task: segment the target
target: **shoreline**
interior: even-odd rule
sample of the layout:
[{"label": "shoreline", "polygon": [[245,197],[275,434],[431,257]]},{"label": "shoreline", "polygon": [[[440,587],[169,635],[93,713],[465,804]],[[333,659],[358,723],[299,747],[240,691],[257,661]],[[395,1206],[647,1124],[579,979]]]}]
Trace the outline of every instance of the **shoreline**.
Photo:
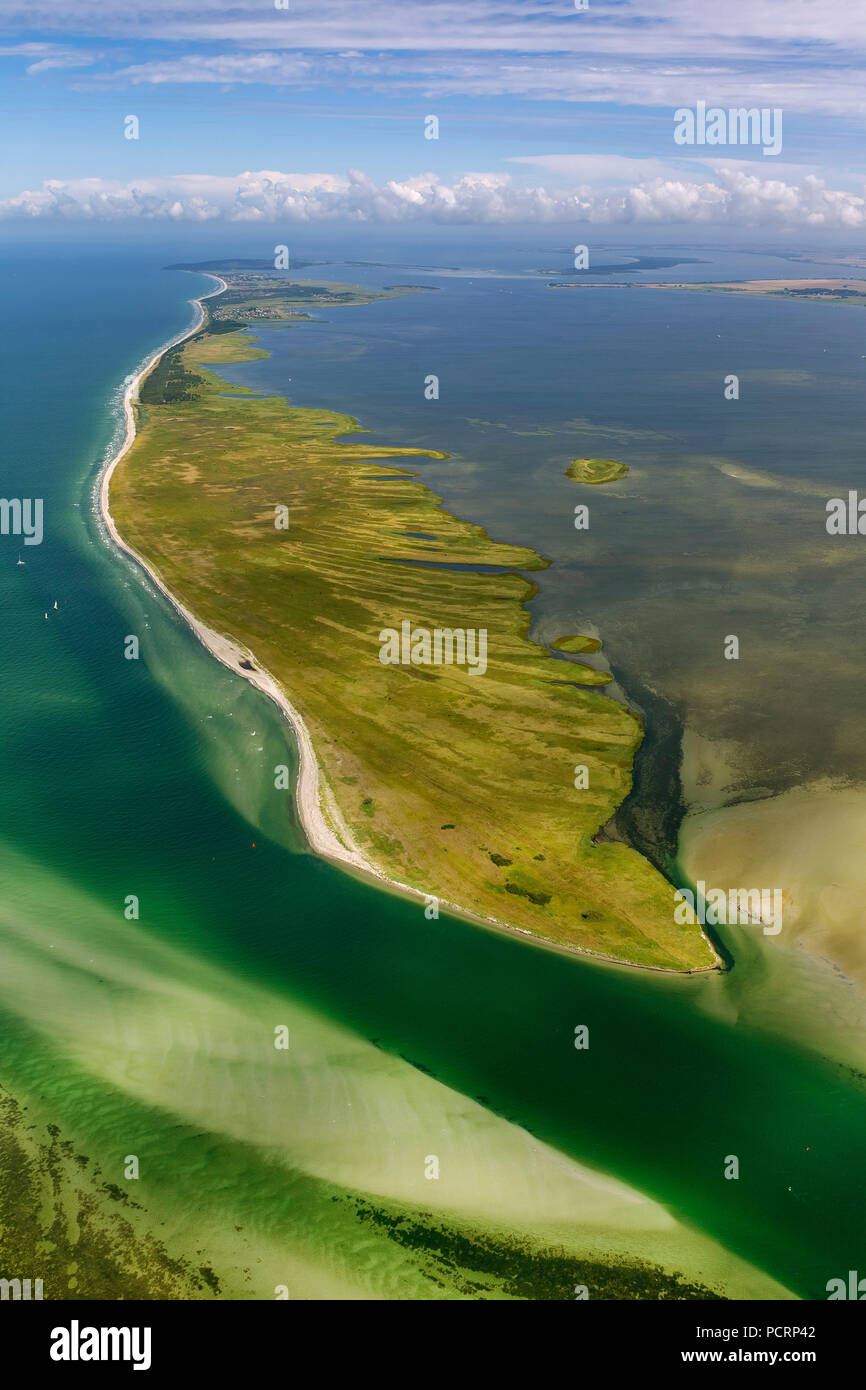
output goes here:
[{"label": "shoreline", "polygon": [[[188,626],[208,652],[235,674],[241,676],[275,703],[294,731],[298,749],[298,771],[294,796],[301,828],[312,852],[344,869],[374,880],[378,886],[425,903],[430,898],[453,915],[563,954],[629,969],[646,970],[679,977],[705,974],[725,967],[715,947],[702,930],[716,963],[683,971],[667,967],[640,965],[544,938],[527,929],[484,916],[387,876],[351,845],[351,838],[320,774],[318,760],[306,724],[274,677],[262,666],[252,652],[204,624],[173,594],[154,567],[121,537],[110,511],[110,481],[117,467],[136,439],[135,407],[141,383],[165,353],[197,333],[206,319],[204,301],[229,288],[215,272],[198,272],[216,280],[219,287],[190,301],[197,307],[196,323],[162,345],[129,380],[121,400],[126,426],[122,443],[100,469],[94,488],[100,518],[114,546],[141,568]],[[322,807],[323,795],[328,797],[327,816]]]}]

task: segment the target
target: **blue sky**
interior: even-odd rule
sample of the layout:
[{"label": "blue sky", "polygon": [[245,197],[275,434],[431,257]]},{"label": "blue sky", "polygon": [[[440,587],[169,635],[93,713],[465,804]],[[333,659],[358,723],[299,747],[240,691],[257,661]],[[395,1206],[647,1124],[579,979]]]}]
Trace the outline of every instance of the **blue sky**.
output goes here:
[{"label": "blue sky", "polygon": [[[724,224],[855,233],[865,223],[866,5],[810,0],[591,0],[583,13],[569,0],[293,0],[213,0],[198,6],[183,0],[3,0],[0,12],[3,142],[0,215],[13,218],[298,220],[569,221]],[[750,144],[680,147],[673,142],[674,111],[701,102],[720,107],[779,108],[784,119],[783,151],[772,159]],[[439,140],[424,139],[424,117],[439,117]],[[140,138],[124,139],[124,118],[135,114]]]}]

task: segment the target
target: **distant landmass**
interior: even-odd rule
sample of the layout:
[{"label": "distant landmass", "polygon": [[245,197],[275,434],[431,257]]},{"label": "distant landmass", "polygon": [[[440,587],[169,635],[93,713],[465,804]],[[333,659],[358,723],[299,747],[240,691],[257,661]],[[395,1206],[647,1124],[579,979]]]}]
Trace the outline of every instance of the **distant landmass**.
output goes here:
[{"label": "distant landmass", "polygon": [[[545,269],[535,272],[541,275],[575,276],[590,273],[594,275],[620,274],[670,268],[686,264],[710,264],[707,260],[701,258],[683,257],[638,256],[630,258],[626,264],[613,263],[587,266],[584,271],[571,267],[561,269]],[[570,249],[561,253],[571,255]]]},{"label": "distant landmass", "polygon": [[[243,270],[272,271],[276,269],[272,259],[254,259],[232,258],[211,261],[192,263],[176,263],[163,267],[168,270],[180,270],[206,272],[224,270]],[[327,263],[320,260],[311,260],[291,258],[291,270]]]}]

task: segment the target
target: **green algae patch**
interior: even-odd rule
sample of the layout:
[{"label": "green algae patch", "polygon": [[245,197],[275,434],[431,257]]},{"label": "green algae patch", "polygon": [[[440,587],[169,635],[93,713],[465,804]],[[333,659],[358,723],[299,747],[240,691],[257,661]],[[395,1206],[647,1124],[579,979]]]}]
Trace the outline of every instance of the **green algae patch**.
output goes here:
[{"label": "green algae patch", "polygon": [[583,1254],[529,1236],[517,1239],[502,1232],[483,1231],[449,1220],[417,1219],[413,1212],[373,1204],[359,1197],[356,1202],[357,1217],[365,1226],[384,1231],[395,1244],[414,1253],[432,1284],[444,1293],[474,1299],[510,1299],[524,1301],[574,1301],[576,1288],[585,1287],[589,1299],[657,1301],[721,1301],[727,1295],[648,1261],[631,1259],[618,1255]]},{"label": "green algae patch", "polygon": [[[279,397],[229,393],[212,368],[261,354],[242,331],[210,333],[207,328],[187,342],[173,371],[199,375],[196,398],[141,406],[138,437],[111,480],[111,508],[120,533],[158,572],[169,589],[208,626],[245,647],[279,682],[307,725],[319,762],[321,799],[341,838],[390,879],[466,912],[565,947],[633,964],[681,971],[713,967],[716,957],[696,926],[673,922],[673,888],[641,855],[620,842],[593,842],[631,788],[633,759],[643,733],[636,715],[586,686],[609,680],[609,673],[568,665],[529,638],[528,602],[536,588],[522,573],[549,563],[531,549],[493,541],[482,528],[456,518],[400,462],[432,452],[367,443],[353,418],[333,411],[295,408]],[[414,658],[383,662],[383,633],[396,648],[406,633],[484,633],[484,663],[419,664]],[[490,842],[510,864],[507,886],[491,877]],[[588,769],[583,790],[575,789],[576,766]],[[291,522],[281,530],[274,522],[280,508]]]},{"label": "green algae patch", "polygon": [[0,1255],[5,1276],[18,1271],[41,1278],[42,1291],[34,1296],[48,1300],[129,1299],[189,1300],[220,1294],[220,1281],[208,1265],[197,1266],[188,1259],[172,1255],[157,1235],[141,1228],[141,1205],[115,1183],[108,1182],[97,1164],[76,1148],[53,1122],[42,1126],[4,1087],[0,1087]]},{"label": "green algae patch", "polygon": [[566,471],[566,475],[578,482],[590,484],[602,484],[618,479],[629,472],[629,466],[615,460],[600,458],[574,458]]}]

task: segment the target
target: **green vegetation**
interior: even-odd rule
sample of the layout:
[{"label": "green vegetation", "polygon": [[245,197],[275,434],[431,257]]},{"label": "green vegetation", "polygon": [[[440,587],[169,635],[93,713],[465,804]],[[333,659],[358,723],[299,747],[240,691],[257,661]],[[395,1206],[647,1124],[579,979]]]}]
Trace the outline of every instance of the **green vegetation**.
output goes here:
[{"label": "green vegetation", "polygon": [[0,1087],[0,1273],[7,1277],[43,1278],[45,1300],[138,1299],[198,1300],[220,1292],[220,1282],[211,1268],[170,1254],[160,1239],[141,1229],[135,1218],[142,1209],[118,1184],[108,1182],[97,1164],[78,1151],[53,1122],[44,1127],[4,1089]]},{"label": "green vegetation", "polygon": [[355,1203],[359,1221],[386,1232],[390,1239],[426,1263],[426,1276],[434,1285],[479,1299],[508,1297],[519,1300],[574,1301],[576,1287],[585,1286],[591,1300],[691,1301],[722,1300],[726,1297],[702,1284],[688,1283],[678,1271],[669,1272],[661,1266],[617,1256],[578,1256],[564,1248],[548,1246],[536,1238],[514,1238],[440,1220],[431,1213],[413,1213],[395,1206],[389,1209],[358,1198]]},{"label": "green vegetation", "polygon": [[[527,637],[533,584],[517,571],[540,570],[547,563],[530,549],[493,542],[482,529],[454,518],[412,472],[384,462],[426,453],[360,442],[356,420],[336,412],[290,407],[284,400],[232,388],[207,368],[263,355],[243,332],[214,335],[206,331],[190,340],[181,352],[181,371],[201,376],[198,397],[160,404],[145,399],[139,410],[140,434],[112,480],[111,508],[123,537],[157,568],[167,586],[209,626],[241,643],[281,684],[309,727],[323,782],[323,802],[339,834],[388,876],[482,918],[491,918],[560,945],[646,966],[683,970],[712,967],[715,958],[697,927],[674,924],[671,886],[640,855],[620,842],[594,840],[631,788],[631,767],[642,733],[638,716],[585,686],[583,665],[576,672]],[[487,630],[487,672],[472,675],[465,665],[382,665],[380,632],[408,621],[417,628]],[[290,529],[275,529],[275,507],[290,507]],[[457,569],[452,566],[504,565],[506,573]],[[588,769],[588,788],[575,789],[575,768]]]},{"label": "green vegetation", "polygon": [[623,476],[629,472],[628,466],[614,460],[601,458],[575,458],[566,470],[566,475],[576,481],[591,484],[602,484],[616,479]]},{"label": "green vegetation", "polygon": [[[580,635],[562,636],[550,645],[550,650],[569,654],[594,652],[600,649],[602,643],[597,639]],[[583,663],[574,662],[569,664],[574,679],[578,684],[586,686],[601,686],[610,683],[612,679],[610,672],[594,668]]]},{"label": "green vegetation", "polygon": [[[716,293],[741,294],[746,293],[768,297],[803,298],[828,302],[845,302],[863,305],[866,301],[866,290],[847,288],[836,284],[818,285],[801,285],[770,281],[768,282],[754,282],[695,285],[694,288]],[[678,288],[693,288],[689,286],[678,286]]]},{"label": "green vegetation", "polygon": [[[242,320],[238,319],[221,317],[218,320],[211,315],[208,320],[208,332],[216,334],[235,331],[246,326]],[[308,320],[310,316],[306,315],[296,315],[297,318]]]},{"label": "green vegetation", "polygon": [[552,650],[570,653],[594,652],[600,649],[601,643],[598,639],[581,635],[566,635],[555,640],[551,645]]},{"label": "green vegetation", "polygon": [[423,292],[423,288],[416,286],[393,287],[387,290],[377,290],[334,282],[312,281],[297,282],[276,274],[228,272],[223,276],[229,288],[207,303],[212,323],[226,321],[244,324],[254,322],[303,320],[311,316],[299,311],[309,307],[337,307],[351,305],[364,305],[383,299],[390,299],[404,294]]},{"label": "green vegetation", "polygon": [[[582,663],[571,663],[568,669],[570,681],[581,686],[602,686],[610,683],[612,679],[611,673],[605,670],[600,670]],[[562,681],[566,677],[560,677]]]},{"label": "green vegetation", "polygon": [[182,349],[179,345],[165,352],[142,384],[140,391],[140,401],[146,405],[170,404],[197,399],[203,381],[200,375],[184,365]]},{"label": "green vegetation", "polygon": [[685,290],[701,293],[732,294],[744,294],[766,297],[780,297],[862,305],[866,304],[866,282],[853,280],[813,280],[758,279],[738,282],[645,283],[641,286],[632,284],[628,288],[646,288],[668,290]]},{"label": "green vegetation", "polygon": [[792,297],[804,297],[827,298],[841,301],[850,300],[862,302],[866,301],[866,292],[848,289],[835,289],[824,287],[809,287],[805,288],[790,288],[781,292]]}]

